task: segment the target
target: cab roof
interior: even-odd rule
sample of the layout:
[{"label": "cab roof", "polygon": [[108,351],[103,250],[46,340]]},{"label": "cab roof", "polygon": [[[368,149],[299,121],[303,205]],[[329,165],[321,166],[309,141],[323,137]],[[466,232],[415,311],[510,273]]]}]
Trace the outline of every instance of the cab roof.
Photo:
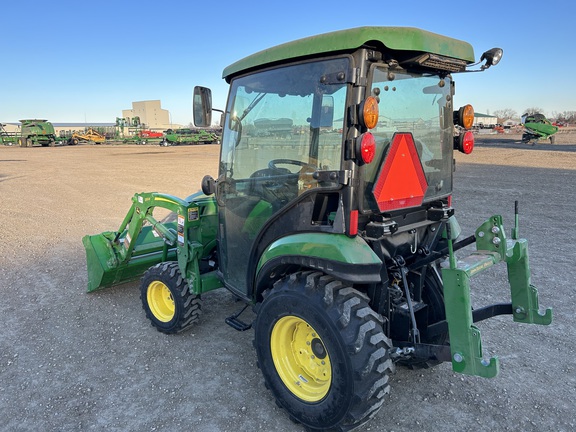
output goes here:
[{"label": "cab roof", "polygon": [[435,54],[461,60],[467,63],[474,63],[474,55],[473,48],[469,43],[416,28],[406,27],[375,27],[361,27],[338,31],[318,35],[297,40],[266,49],[244,58],[232,64],[224,69],[222,77],[229,82],[232,77],[251,70],[280,63],[287,60],[310,57],[321,54],[351,51],[365,45],[374,45],[374,42],[394,51],[406,51]]}]

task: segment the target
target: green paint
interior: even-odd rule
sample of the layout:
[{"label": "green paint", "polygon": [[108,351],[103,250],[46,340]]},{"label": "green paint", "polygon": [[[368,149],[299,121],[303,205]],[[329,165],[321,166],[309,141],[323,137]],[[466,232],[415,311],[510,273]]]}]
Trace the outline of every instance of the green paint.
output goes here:
[{"label": "green paint", "polygon": [[[83,242],[86,252],[89,292],[138,279],[150,267],[162,261],[177,261],[181,271],[188,281],[191,291],[198,294],[216,286],[214,280],[200,274],[198,262],[213,250],[216,244],[217,218],[217,208],[213,198],[198,195],[186,200],[160,193],[139,193],[132,198],[132,205],[118,231],[98,234],[84,237]],[[155,208],[168,209],[176,214],[176,221],[162,222],[157,220],[152,216]]]},{"label": "green paint", "polygon": [[507,256],[507,261],[508,275],[511,291],[512,304],[514,321],[517,322],[547,325],[552,322],[552,309],[548,308],[544,313],[539,312],[538,293],[536,287],[531,284],[531,279],[528,258],[528,247],[526,239],[521,239],[513,243],[514,244],[508,249]]},{"label": "green paint", "polygon": [[523,323],[547,325],[552,322],[552,309],[547,309],[543,314],[539,311],[537,290],[530,282],[527,241],[523,239],[506,239],[501,216],[497,215],[490,218],[476,230],[476,239],[477,251],[469,256],[457,262],[450,247],[450,258],[451,266],[442,270],[446,316],[449,329],[453,371],[484,377],[495,377],[499,370],[498,357],[493,357],[488,360],[483,359],[480,330],[473,324],[472,307],[470,296],[470,279],[475,275],[501,262],[506,262],[514,321]]},{"label": "green paint", "polygon": [[415,28],[405,27],[361,27],[318,35],[290,42],[261,51],[238,61],[224,69],[222,77],[229,81],[231,77],[251,69],[288,60],[304,57],[317,56],[321,54],[352,51],[370,42],[375,41],[389,49],[401,51],[414,51],[415,55],[424,52],[436,54],[458,59],[471,63],[475,62],[473,48],[469,43]]},{"label": "green paint", "polygon": [[218,142],[219,138],[217,134],[212,132],[207,131],[202,129],[179,129],[175,130],[169,130],[165,135],[165,139],[168,143],[172,144],[201,143],[214,143]]},{"label": "green paint", "polygon": [[465,270],[457,269],[442,269],[442,276],[444,283],[444,298],[449,331],[453,370],[456,372],[488,378],[496,376],[499,370],[498,357],[493,357],[487,362],[482,357],[482,351],[481,334],[479,330],[473,323],[470,295],[470,277]]},{"label": "green paint", "polygon": [[283,256],[300,256],[311,257],[350,264],[381,264],[380,260],[364,240],[359,237],[350,238],[342,234],[308,233],[301,233],[288,236],[281,238],[270,244],[261,257],[258,266],[258,271],[267,262],[272,259]]}]

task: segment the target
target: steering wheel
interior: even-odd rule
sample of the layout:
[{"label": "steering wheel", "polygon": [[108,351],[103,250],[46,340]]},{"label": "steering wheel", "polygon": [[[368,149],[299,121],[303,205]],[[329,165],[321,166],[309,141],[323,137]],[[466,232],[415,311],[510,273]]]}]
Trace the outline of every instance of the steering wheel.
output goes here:
[{"label": "steering wheel", "polygon": [[294,165],[301,167],[307,167],[311,169],[312,171],[316,171],[317,169],[316,167],[308,163],[302,161],[290,159],[274,159],[269,161],[268,166],[270,169],[278,171],[283,169],[277,167],[277,164],[281,164]]}]

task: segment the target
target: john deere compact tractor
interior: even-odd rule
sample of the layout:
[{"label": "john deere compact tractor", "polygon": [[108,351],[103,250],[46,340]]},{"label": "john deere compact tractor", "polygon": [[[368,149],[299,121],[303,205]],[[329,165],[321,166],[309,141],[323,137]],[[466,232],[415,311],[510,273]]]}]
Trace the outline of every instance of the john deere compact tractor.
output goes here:
[{"label": "john deere compact tractor", "polygon": [[[389,376],[397,363],[415,367],[451,362],[454,372],[493,378],[499,371],[498,357],[483,358],[480,332],[474,323],[497,315],[508,314],[518,323],[550,324],[553,311],[539,312],[537,290],[531,283],[526,240],[518,238],[518,217],[508,238],[500,215],[489,217],[472,235],[462,239],[451,201],[455,150],[470,154],[475,144],[471,128],[474,114],[471,105],[454,108],[454,74],[496,66],[503,50],[489,49],[476,64],[472,47],[467,43],[414,28],[364,27],[315,36],[274,47],[240,60],[225,69],[222,76],[231,86],[222,121],[223,130],[218,178],[204,177],[202,191],[185,199],[159,193],[138,193],[118,230],[85,237],[89,291],[141,278],[141,297],[145,314],[159,331],[170,334],[186,330],[200,319],[202,293],[225,287],[254,310],[256,318],[250,323],[239,313],[225,319],[236,330],[254,329],[254,346],[267,388],[292,419],[314,430],[350,430],[370,419],[382,406],[390,385]],[[472,308],[470,294],[473,276],[499,263],[506,263],[511,302]],[[211,125],[212,105],[210,89],[198,87],[194,90],[194,122],[199,128]],[[160,221],[153,216],[157,207],[174,212],[174,222]],[[454,252],[474,243],[477,250],[457,260]]]}]

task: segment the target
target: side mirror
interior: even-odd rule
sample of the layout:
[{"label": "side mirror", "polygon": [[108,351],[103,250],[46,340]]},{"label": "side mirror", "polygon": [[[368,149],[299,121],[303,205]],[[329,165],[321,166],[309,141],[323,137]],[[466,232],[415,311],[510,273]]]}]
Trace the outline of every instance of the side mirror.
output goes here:
[{"label": "side mirror", "polygon": [[211,89],[205,87],[197,86],[194,87],[193,102],[193,115],[194,125],[198,127],[207,127],[211,126],[212,120],[212,100]]},{"label": "side mirror", "polygon": [[201,188],[203,193],[208,196],[214,194],[216,189],[216,183],[213,177],[209,175],[205,175],[207,176],[204,176],[201,182]]}]

